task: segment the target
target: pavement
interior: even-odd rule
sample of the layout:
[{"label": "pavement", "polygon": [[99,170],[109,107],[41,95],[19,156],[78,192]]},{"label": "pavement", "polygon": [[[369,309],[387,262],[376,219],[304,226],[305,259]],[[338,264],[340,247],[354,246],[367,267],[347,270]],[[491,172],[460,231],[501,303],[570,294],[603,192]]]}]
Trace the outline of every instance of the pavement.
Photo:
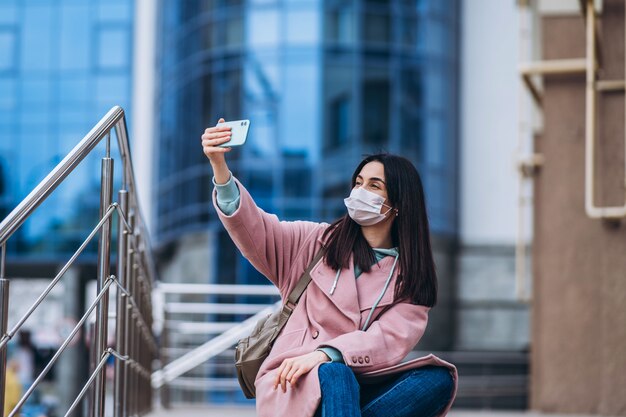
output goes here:
[{"label": "pavement", "polygon": [[[144,417],[237,417],[253,417],[256,415],[253,407],[245,406],[233,407],[235,406],[213,406],[211,407],[182,408],[175,407],[168,409],[156,409]],[[554,414],[542,413],[534,411],[503,411],[481,410],[453,410],[448,413],[448,417],[596,417],[596,416],[577,414]]]}]

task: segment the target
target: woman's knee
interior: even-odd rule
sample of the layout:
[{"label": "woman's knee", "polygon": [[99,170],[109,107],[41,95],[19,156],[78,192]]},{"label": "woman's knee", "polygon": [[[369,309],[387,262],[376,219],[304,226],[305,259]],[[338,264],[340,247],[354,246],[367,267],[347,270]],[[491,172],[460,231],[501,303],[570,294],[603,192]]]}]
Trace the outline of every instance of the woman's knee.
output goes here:
[{"label": "woman's knee", "polygon": [[450,372],[447,368],[440,366],[431,366],[421,369],[417,369],[411,371],[414,376],[422,378],[426,377],[429,380],[430,390],[440,396],[451,395],[454,388],[454,381]]}]

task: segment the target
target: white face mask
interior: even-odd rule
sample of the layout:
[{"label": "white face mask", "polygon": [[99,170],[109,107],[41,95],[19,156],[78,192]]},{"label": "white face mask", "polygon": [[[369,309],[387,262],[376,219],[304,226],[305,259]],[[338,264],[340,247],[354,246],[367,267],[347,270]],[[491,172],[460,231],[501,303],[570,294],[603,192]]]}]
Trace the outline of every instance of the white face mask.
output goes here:
[{"label": "white face mask", "polygon": [[[357,187],[352,189],[349,197],[344,199],[344,202],[348,210],[348,214],[354,221],[363,226],[368,226],[376,224],[385,219],[386,215],[392,208],[384,203],[385,198],[375,193],[368,191],[361,187]],[[383,206],[387,207],[391,209],[384,213],[380,213]]]}]

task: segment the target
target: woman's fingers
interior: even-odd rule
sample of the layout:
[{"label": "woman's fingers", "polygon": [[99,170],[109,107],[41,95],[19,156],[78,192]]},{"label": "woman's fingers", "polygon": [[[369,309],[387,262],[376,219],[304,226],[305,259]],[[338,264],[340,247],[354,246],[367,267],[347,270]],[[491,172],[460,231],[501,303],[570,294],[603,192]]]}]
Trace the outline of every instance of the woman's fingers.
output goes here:
[{"label": "woman's fingers", "polygon": [[230,147],[215,147],[211,146],[209,147],[203,147],[203,151],[207,156],[210,154],[221,153],[225,153],[230,151],[233,149]]},{"label": "woman's fingers", "polygon": [[290,370],[286,377],[286,380],[292,385],[294,385],[295,382],[294,377],[301,369],[301,367],[299,367],[293,366]]},{"label": "woman's fingers", "polygon": [[[230,127],[226,126],[216,126],[214,127],[206,128],[204,132],[201,136],[201,144],[205,155],[210,159],[212,155],[223,154],[232,150],[232,147],[224,147],[216,146],[225,143],[231,140],[232,133]],[[217,124],[224,122],[224,118],[220,118]]]},{"label": "woman's fingers", "polygon": [[205,129],[204,134],[205,135],[212,134],[216,134],[231,133],[232,129],[231,127],[227,126],[221,126],[219,127],[213,127]]},{"label": "woman's fingers", "polygon": [[296,386],[295,385],[300,376],[305,373],[303,369],[301,368],[299,368],[289,379],[292,386]]},{"label": "woman's fingers", "polygon": [[286,365],[286,363],[287,362],[283,361],[277,370],[277,373],[274,382],[274,387],[273,387],[275,390],[280,382],[281,374]]},{"label": "woman's fingers", "polygon": [[229,139],[231,138],[220,138],[218,139],[203,139],[202,142],[202,146],[205,147],[210,146],[214,146],[225,143],[231,140]]},{"label": "woman's fingers", "polygon": [[226,138],[230,139],[232,135],[231,132],[221,132],[219,133],[206,133],[201,136],[202,141],[203,140],[211,140],[222,139]]},{"label": "woman's fingers", "polygon": [[277,370],[277,375],[274,384],[274,388],[275,390],[280,383],[283,392],[286,392],[287,375],[288,375],[293,366],[293,362],[289,359],[285,359]]},{"label": "woman's fingers", "polygon": [[287,388],[287,375],[292,367],[291,363],[288,363],[281,373],[280,382],[283,392],[286,392]]}]

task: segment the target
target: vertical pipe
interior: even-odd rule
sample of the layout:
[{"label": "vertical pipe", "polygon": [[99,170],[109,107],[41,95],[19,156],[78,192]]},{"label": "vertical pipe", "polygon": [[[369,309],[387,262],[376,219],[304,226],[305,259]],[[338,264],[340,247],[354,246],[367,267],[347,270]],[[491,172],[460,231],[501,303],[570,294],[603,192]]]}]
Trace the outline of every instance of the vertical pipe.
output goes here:
[{"label": "vertical pipe", "polygon": [[0,278],[5,278],[5,272],[6,252],[6,242],[5,242],[1,245],[0,260]]},{"label": "vertical pipe", "polygon": [[[131,231],[126,235],[127,239],[127,252],[126,271],[125,273],[128,293],[132,296],[132,287],[134,279],[133,275],[134,255],[134,251],[133,242],[136,246],[136,240],[134,239],[135,219],[134,211],[129,210],[128,217],[128,221]],[[124,350],[129,358],[132,358],[132,353],[130,349],[130,339],[132,322],[131,321],[131,305],[128,299],[125,305],[124,316],[125,325],[124,334]],[[130,376],[132,372],[132,367],[127,364],[125,366],[124,376],[125,382],[124,390],[123,417],[129,416],[130,412],[130,404],[132,400],[130,396]]]},{"label": "vertical pipe", "polygon": [[[97,367],[96,352],[94,347],[95,333],[95,322],[91,322],[86,325],[88,329],[87,332],[92,345],[89,351],[89,374],[90,376]],[[88,400],[87,415],[90,417],[94,417],[94,401],[95,397],[94,390],[94,386],[92,385],[89,391]]]},{"label": "vertical pipe", "polygon": [[[169,331],[165,323],[167,323],[169,316],[167,309],[164,309],[163,316],[163,323],[161,335],[161,352],[160,356],[161,360],[160,366],[162,369],[166,366],[170,359],[170,356],[167,349],[168,349],[170,345],[169,336]],[[168,384],[163,384],[160,389],[160,394],[161,406],[166,409],[169,409],[171,404],[170,401],[170,392]],[[165,299],[166,295],[164,295],[164,300],[163,305],[166,306]]]},{"label": "vertical pipe", "polygon": [[[115,362],[114,399],[114,417],[124,417],[125,387],[125,382],[126,362],[118,359]],[[125,316],[127,301],[127,297],[122,290],[118,288],[117,294],[116,335],[116,350],[122,355],[126,355],[125,345],[126,325]],[[123,288],[127,288],[126,264],[127,258],[127,236],[131,231],[126,229],[124,221],[120,218],[118,225],[118,253],[117,272],[119,283]],[[128,209],[128,192],[124,189],[119,191],[118,198],[122,215],[127,217]]]},{"label": "vertical pipe", "polygon": [[[129,216],[129,222],[133,230],[132,238],[134,243],[133,248],[130,248],[127,269],[127,276],[128,290],[130,295],[134,300],[135,294],[135,283],[136,281],[135,266],[137,255],[136,249],[139,241],[136,237],[136,230],[135,213],[131,212]],[[133,393],[134,383],[133,382],[134,366],[127,366],[125,376],[127,384],[125,391],[126,398],[125,411],[125,416],[134,416],[134,399]],[[125,349],[130,359],[136,359],[133,349],[133,342],[134,326],[132,312],[132,305],[127,302],[126,315],[126,326]]]},{"label": "vertical pipe", "polygon": [[[135,331],[135,360],[139,365],[141,362],[141,343],[140,345],[141,334],[139,331],[139,314],[136,310],[133,314],[135,317],[134,323]],[[135,413],[136,417],[141,415],[141,397],[139,394],[141,391],[141,381],[139,377],[139,367],[135,366],[135,387],[134,391],[135,399]]]},{"label": "vertical pipe", "polygon": [[[135,361],[134,371],[132,376],[133,384],[133,388],[132,392],[133,398],[133,416],[140,416],[140,407],[139,396],[140,382],[138,376],[139,374],[137,364],[140,363],[140,355],[138,341],[138,311],[136,309],[132,311],[132,342],[133,354]],[[134,268],[135,270],[135,280],[133,297],[137,306],[138,306],[140,302],[139,279],[139,262],[141,262],[141,251],[139,251]]]},{"label": "vertical pipe", "polygon": [[[522,161],[523,155],[533,155],[532,117],[529,110],[528,97],[525,93],[525,83],[523,76],[518,82],[518,136],[517,150],[518,164],[517,231],[515,253],[515,289],[517,301],[528,303],[532,300],[529,285],[529,280],[527,269],[527,242],[525,238],[526,216],[532,216],[532,210],[528,210],[534,191],[532,183],[526,178]],[[519,26],[519,42],[518,59],[522,64],[532,58],[530,53],[531,35],[531,23],[532,11],[528,0],[520,0],[518,4]],[[529,193],[525,194],[525,188],[529,188]],[[532,245],[532,236],[528,240]]]},{"label": "vertical pipe", "polygon": [[595,83],[596,71],[595,30],[595,8],[593,0],[587,0],[586,27],[586,91],[585,114],[585,193],[586,211],[590,215],[595,212],[594,199],[594,154],[596,121],[595,117],[596,109],[596,88]]},{"label": "vertical pipe", "polygon": [[[96,323],[95,327],[92,347],[95,354],[96,362],[99,362],[107,347],[108,300],[108,291],[102,298],[97,308],[96,317]],[[103,226],[100,235],[98,257],[98,275],[97,290],[98,294],[102,290],[105,281],[110,274],[110,252],[111,230],[111,221],[109,217]],[[102,159],[101,188],[100,219],[108,209],[112,202],[113,184],[113,160],[108,156]],[[94,387],[94,398],[92,410],[94,417],[103,417],[104,411],[106,380],[106,372],[101,372],[95,380]]]},{"label": "vertical pipe", "polygon": [[[2,244],[0,259],[0,340],[7,333],[8,320],[9,292],[9,280],[4,277],[5,268],[4,270],[6,247],[6,242]],[[6,345],[0,349],[0,413],[4,412],[5,391],[7,359],[7,345]]]}]

